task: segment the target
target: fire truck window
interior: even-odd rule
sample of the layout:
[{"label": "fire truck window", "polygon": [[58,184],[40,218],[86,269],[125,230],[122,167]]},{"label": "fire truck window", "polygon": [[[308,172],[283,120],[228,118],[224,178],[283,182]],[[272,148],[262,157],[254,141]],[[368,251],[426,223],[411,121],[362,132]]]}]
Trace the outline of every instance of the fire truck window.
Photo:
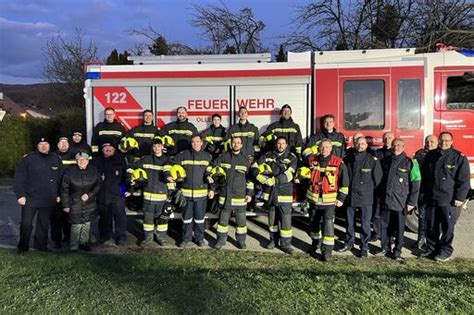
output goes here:
[{"label": "fire truck window", "polygon": [[458,109],[467,110],[474,110],[474,81],[464,76],[457,76],[453,77],[449,77],[447,81],[447,108],[454,110]]},{"label": "fire truck window", "polygon": [[397,113],[398,129],[406,129],[411,130],[420,128],[421,97],[421,84],[420,80],[416,79],[403,79],[398,81],[398,108]]},{"label": "fire truck window", "polygon": [[385,121],[384,122],[385,110],[385,84],[383,80],[349,80],[344,82],[344,124],[345,130],[380,130],[384,129]]}]

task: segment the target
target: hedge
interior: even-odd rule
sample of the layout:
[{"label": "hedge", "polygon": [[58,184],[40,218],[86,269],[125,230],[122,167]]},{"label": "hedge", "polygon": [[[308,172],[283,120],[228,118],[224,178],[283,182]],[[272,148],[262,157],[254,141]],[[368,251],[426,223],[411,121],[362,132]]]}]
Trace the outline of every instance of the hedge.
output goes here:
[{"label": "hedge", "polygon": [[6,116],[0,124],[0,177],[9,177],[14,175],[15,168],[22,156],[35,149],[37,139],[41,136],[48,137],[51,141],[51,151],[55,151],[58,138],[63,135],[70,137],[74,130],[81,130],[85,135],[85,114],[83,108],[69,108],[68,110],[60,113],[56,116],[50,119],[46,119],[27,117],[28,118]]}]

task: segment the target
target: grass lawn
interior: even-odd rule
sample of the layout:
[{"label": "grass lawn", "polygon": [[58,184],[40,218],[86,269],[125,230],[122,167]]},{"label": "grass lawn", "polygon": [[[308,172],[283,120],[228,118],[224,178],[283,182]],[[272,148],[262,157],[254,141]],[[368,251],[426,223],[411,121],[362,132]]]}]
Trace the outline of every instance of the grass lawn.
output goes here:
[{"label": "grass lawn", "polygon": [[399,264],[386,258],[371,258],[363,261],[352,257],[337,257],[332,263],[323,263],[304,255],[288,256],[279,254],[229,251],[199,250],[133,250],[126,254],[66,254],[30,252],[18,257],[13,250],[1,249],[0,254],[0,313],[66,313],[73,312],[90,313],[245,313],[420,313],[474,313],[474,260],[456,260],[442,264],[427,260],[411,259],[404,264]]}]

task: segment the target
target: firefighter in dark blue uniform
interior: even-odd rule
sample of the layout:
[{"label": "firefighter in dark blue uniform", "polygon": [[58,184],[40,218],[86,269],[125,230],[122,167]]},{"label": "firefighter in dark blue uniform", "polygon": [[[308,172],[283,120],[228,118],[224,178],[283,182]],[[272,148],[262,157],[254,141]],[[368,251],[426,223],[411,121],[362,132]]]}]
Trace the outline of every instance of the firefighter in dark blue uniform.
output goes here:
[{"label": "firefighter in dark blue uniform", "polygon": [[145,110],[143,113],[143,124],[136,127],[132,129],[128,132],[126,137],[130,137],[134,138],[138,142],[139,148],[139,153],[140,157],[147,155],[152,154],[152,143],[156,133],[158,132],[159,128],[153,124],[153,114],[151,110]]},{"label": "firefighter in dark blue uniform", "polygon": [[317,147],[319,147],[322,140],[327,139],[331,140],[332,145],[333,149],[332,154],[338,157],[343,158],[345,155],[346,147],[346,143],[345,138],[343,134],[336,131],[335,126],[335,117],[330,114],[326,114],[322,119],[322,130],[309,138],[305,149],[302,154],[304,158],[308,158],[311,154],[317,154]]},{"label": "firefighter in dark blue uniform", "polygon": [[[426,226],[426,203],[424,197],[423,189],[420,189],[420,192],[418,200],[418,235],[416,245],[417,249],[422,249],[426,248],[426,240],[425,236]],[[420,167],[420,170],[423,169],[424,162],[426,156],[429,151],[434,150],[438,148],[438,140],[437,136],[433,135],[428,135],[425,139],[425,146],[417,151],[415,153],[413,158],[416,159]]]},{"label": "firefighter in dark blue uniform", "polygon": [[380,191],[379,189],[381,204],[381,249],[376,252],[376,255],[388,255],[391,251],[390,239],[395,236],[395,246],[393,250],[393,258],[398,261],[403,261],[402,255],[403,240],[407,213],[411,212],[417,204],[421,180],[420,171],[417,161],[408,157],[404,151],[404,141],[398,138],[393,140],[392,145],[392,153],[381,160],[383,175]]},{"label": "firefighter in dark blue uniform", "polygon": [[173,139],[174,147],[169,149],[166,153],[171,157],[181,152],[190,148],[191,144],[191,139],[199,133],[196,128],[193,124],[188,121],[187,112],[186,107],[177,107],[177,120],[169,123],[165,125],[163,129],[156,132],[155,136],[169,136]]},{"label": "firefighter in dark blue uniform", "polygon": [[258,156],[260,151],[259,140],[259,132],[257,127],[248,121],[249,112],[247,108],[243,106],[239,108],[239,122],[229,127],[227,131],[225,144],[228,150],[230,151],[231,142],[233,137],[240,137],[242,140],[242,151],[245,156],[249,158],[252,163],[257,155]]},{"label": "firefighter in dark blue uniform", "polygon": [[18,254],[28,251],[33,219],[36,213],[37,214],[35,235],[34,240],[34,247],[41,251],[47,251],[48,231],[50,216],[59,201],[60,179],[62,171],[62,165],[58,155],[50,152],[50,145],[46,138],[43,137],[38,140],[37,150],[23,157],[16,169],[14,183],[14,191],[18,200],[18,204],[22,206],[20,232],[20,238],[17,250]]},{"label": "firefighter in dark blue uniform", "polygon": [[95,154],[99,154],[99,149],[104,143],[108,143],[112,144],[116,149],[119,142],[124,135],[125,137],[125,130],[123,126],[115,119],[116,114],[114,109],[108,106],[104,111],[105,118],[104,121],[97,124],[94,129],[91,141],[92,152]]},{"label": "firefighter in dark blue uniform", "polygon": [[447,132],[442,132],[439,137],[439,148],[428,152],[426,156],[422,171],[423,179],[423,191],[425,200],[427,204],[426,214],[427,220],[427,232],[426,236],[427,248],[423,256],[432,257],[436,260],[443,262],[449,260],[453,251],[452,243],[454,238],[454,228],[456,221],[457,206],[459,207],[464,203],[470,188],[470,173],[469,164],[466,156],[452,147],[453,137],[451,133]]},{"label": "firefighter in dark blue uniform", "polygon": [[85,152],[89,154],[90,157],[92,154],[92,150],[85,140],[81,131],[75,130],[72,134],[71,138],[72,140],[70,143],[70,150],[71,154],[75,157],[77,153],[81,152]]},{"label": "firefighter in dark blue uniform", "polygon": [[210,127],[201,132],[201,136],[204,142],[204,149],[211,154],[213,158],[217,158],[221,154],[223,150],[223,142],[226,136],[226,128],[221,125],[222,118],[221,115],[216,113],[212,115],[212,123]]},{"label": "firefighter in dark blue uniform", "polygon": [[363,136],[357,138],[355,145],[357,151],[352,154],[346,156],[344,160],[348,170],[350,180],[349,195],[346,199],[347,205],[347,239],[344,247],[337,252],[343,252],[351,250],[355,242],[355,229],[354,225],[355,213],[357,209],[361,212],[361,223],[362,227],[361,240],[361,250],[360,257],[368,257],[368,246],[370,239],[370,226],[375,188],[380,184],[382,177],[382,171],[379,160],[367,152],[368,143],[365,137]]}]

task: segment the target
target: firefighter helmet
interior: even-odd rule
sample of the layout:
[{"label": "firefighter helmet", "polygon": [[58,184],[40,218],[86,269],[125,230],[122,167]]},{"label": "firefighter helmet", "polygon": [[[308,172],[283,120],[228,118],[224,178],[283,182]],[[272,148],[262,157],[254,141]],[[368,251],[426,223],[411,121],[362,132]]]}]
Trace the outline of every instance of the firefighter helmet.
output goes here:
[{"label": "firefighter helmet", "polygon": [[297,178],[302,179],[310,179],[311,177],[311,170],[307,167],[300,167],[297,171],[296,176]]},{"label": "firefighter helmet", "polygon": [[226,173],[224,169],[222,167],[216,166],[211,171],[211,177],[217,185],[223,185],[225,182],[226,177]]},{"label": "firefighter helmet", "polygon": [[139,183],[144,183],[148,180],[148,176],[145,170],[141,169],[142,168],[138,168],[134,170],[131,177],[132,182]]},{"label": "firefighter helmet", "polygon": [[271,177],[272,175],[273,177],[273,172],[271,167],[267,163],[263,163],[259,165],[259,174]]},{"label": "firefighter helmet", "polygon": [[165,148],[169,148],[175,146],[175,145],[174,141],[172,137],[168,135],[164,135],[166,136],[161,137],[163,144]]},{"label": "firefighter helmet", "polygon": [[118,146],[119,150],[123,153],[126,153],[131,151],[134,149],[139,149],[139,145],[137,140],[135,138],[131,137],[125,137],[121,139]]},{"label": "firefighter helmet", "polygon": [[319,153],[319,146],[317,145],[312,145],[314,146],[310,147],[312,155],[313,154],[314,155],[318,155]]},{"label": "firefighter helmet", "polygon": [[186,176],[186,172],[184,168],[180,165],[177,164],[172,166],[170,172],[171,176],[175,181],[179,181],[184,179]]}]

